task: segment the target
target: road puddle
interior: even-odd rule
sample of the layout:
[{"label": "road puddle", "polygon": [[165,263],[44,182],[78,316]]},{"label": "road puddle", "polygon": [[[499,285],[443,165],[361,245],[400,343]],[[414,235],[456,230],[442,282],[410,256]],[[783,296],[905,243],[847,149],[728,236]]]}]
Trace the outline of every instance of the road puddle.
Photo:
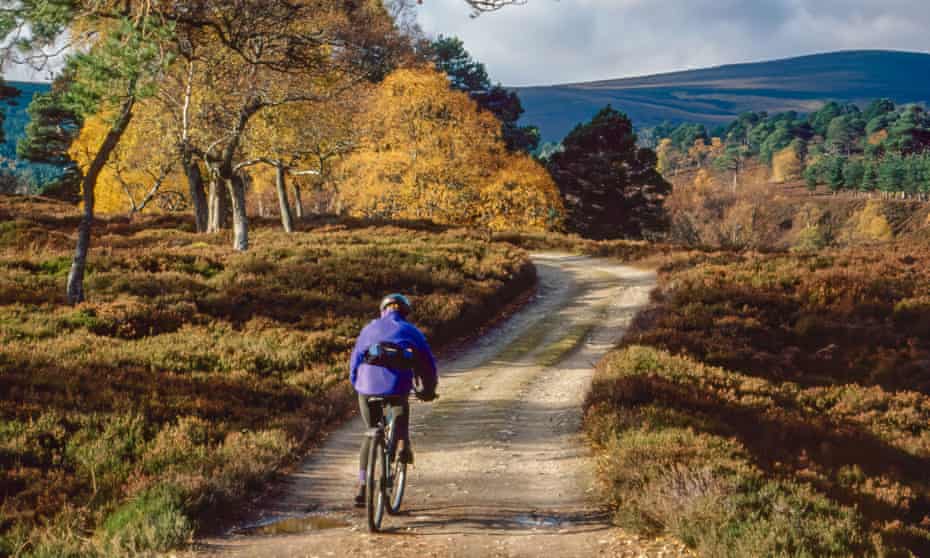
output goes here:
[{"label": "road puddle", "polygon": [[514,522],[521,526],[539,528],[563,528],[571,526],[570,522],[564,521],[556,517],[533,514],[528,515],[522,515],[514,517]]},{"label": "road puddle", "polygon": [[233,534],[251,536],[263,536],[284,535],[303,534],[317,531],[349,527],[350,523],[344,519],[323,515],[312,515],[308,516],[280,518],[245,526],[235,530]]}]

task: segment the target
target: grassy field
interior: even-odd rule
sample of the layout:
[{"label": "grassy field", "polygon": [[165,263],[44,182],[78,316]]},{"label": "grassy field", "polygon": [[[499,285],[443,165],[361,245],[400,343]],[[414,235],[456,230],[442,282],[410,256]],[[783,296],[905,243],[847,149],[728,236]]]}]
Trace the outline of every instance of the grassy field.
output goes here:
[{"label": "grassy field", "polygon": [[623,347],[601,362],[587,407],[586,427],[598,450],[600,478],[618,523],[649,533],[673,533],[705,556],[930,556],[930,345],[930,251],[925,244],[899,243],[810,254],[681,253],[666,258],[652,309],[639,316]]},{"label": "grassy field", "polygon": [[305,224],[302,232],[285,236],[269,224],[257,226],[251,253],[232,253],[227,237],[191,234],[185,221],[158,216],[132,223],[117,219],[98,223],[87,279],[88,303],[75,307],[64,304],[64,287],[77,220],[75,209],[57,203],[0,197],[0,495],[0,555],[69,556],[108,555],[174,548],[188,540],[201,518],[233,505],[258,489],[351,410],[353,401],[345,367],[355,334],[374,316],[381,295],[401,290],[412,295],[417,309],[415,320],[439,347],[478,328],[535,283],[535,272],[523,251],[506,244],[489,244],[463,231],[363,224]]}]

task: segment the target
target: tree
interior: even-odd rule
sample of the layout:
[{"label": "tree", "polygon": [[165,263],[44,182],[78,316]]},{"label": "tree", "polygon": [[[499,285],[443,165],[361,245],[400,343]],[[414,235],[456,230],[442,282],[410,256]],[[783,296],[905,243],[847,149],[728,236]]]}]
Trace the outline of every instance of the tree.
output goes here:
[{"label": "tree", "polygon": [[449,78],[451,87],[470,94],[487,91],[491,86],[491,82],[484,64],[473,59],[466,49],[462,40],[454,36],[448,37],[440,34],[437,38],[428,45],[426,49],[427,58],[433,62],[438,70],[446,74]]},{"label": "tree", "polygon": [[[155,98],[161,106],[165,115],[166,136],[171,138],[173,146],[167,150],[174,153],[188,186],[188,197],[193,213],[195,229],[198,233],[207,233],[210,229],[210,213],[205,188],[202,166],[196,146],[199,133],[203,132],[203,126],[198,126],[207,116],[204,112],[204,104],[201,97],[195,93],[207,88],[203,81],[203,62],[195,41],[190,40],[192,29],[186,28],[180,35],[175,45],[179,54],[179,60],[166,73],[158,88]],[[219,219],[214,219],[213,224],[218,223]]]},{"label": "tree", "polygon": [[843,163],[842,174],[845,189],[856,190],[860,188],[864,180],[866,164],[859,158],[850,158]]},{"label": "tree", "polygon": [[816,192],[818,186],[821,181],[820,175],[821,169],[819,163],[812,163],[805,168],[802,174],[808,191],[812,193]]},{"label": "tree", "polygon": [[748,147],[751,145],[752,130],[767,118],[767,113],[746,112],[739,115],[737,119],[727,128],[725,136],[727,145],[740,145]]},{"label": "tree", "polygon": [[424,219],[439,223],[479,226],[494,230],[502,228],[539,230],[545,223],[557,224],[562,211],[557,189],[539,165],[523,154],[509,154],[500,139],[500,124],[491,113],[479,110],[466,93],[450,90],[447,77],[430,68],[396,70],[378,87],[368,108],[358,119],[366,127],[360,145],[339,166],[340,197],[351,213],[365,217],[400,219]]},{"label": "tree", "polygon": [[880,191],[887,194],[903,191],[903,185],[907,179],[907,171],[905,159],[896,153],[885,157],[878,166],[878,173],[877,186]]},{"label": "tree", "polygon": [[681,164],[681,154],[675,147],[673,141],[669,138],[664,138],[660,140],[656,149],[657,159],[657,170],[663,175],[670,175],[677,176]]},{"label": "tree", "polygon": [[834,119],[842,114],[842,107],[837,103],[832,101],[827,103],[817,111],[810,115],[809,120],[814,133],[822,137],[826,136],[828,128],[833,119]]},{"label": "tree", "polygon": [[[248,159],[238,164],[237,169],[244,169],[260,164],[271,166],[274,170],[274,185],[283,227],[286,232],[293,232],[293,213],[288,195],[287,181],[290,174],[311,175],[322,181],[328,178],[331,159],[348,152],[357,144],[355,128],[350,124],[354,113],[361,110],[359,100],[367,94],[361,86],[348,95],[322,103],[295,103],[272,108],[260,114],[244,139],[243,146]],[[295,182],[294,188],[298,219],[303,213],[299,187]]]},{"label": "tree", "polygon": [[[384,7],[378,2],[353,3],[330,0],[295,2],[288,0],[202,0],[184,19],[180,35],[196,49],[203,70],[202,89],[195,92],[203,106],[204,124],[209,127],[196,151],[209,168],[210,180],[208,206],[220,207],[220,191],[225,189],[231,201],[234,249],[242,251],[249,248],[248,217],[246,207],[246,185],[241,164],[249,160],[243,149],[243,141],[257,116],[264,111],[295,103],[318,102],[339,94],[360,80],[381,78],[396,61],[397,55],[408,43],[399,34]],[[210,219],[214,229],[218,219]]]},{"label": "tree", "polygon": [[864,164],[863,172],[861,181],[858,187],[861,191],[868,192],[874,192],[877,188],[878,177],[875,160],[866,160]]},{"label": "tree", "polygon": [[724,152],[714,161],[714,165],[718,170],[726,172],[731,172],[733,177],[732,182],[732,188],[734,192],[739,184],[739,178],[751,154],[751,150],[748,146],[740,144],[728,145]]},{"label": "tree", "polygon": [[760,159],[767,164],[772,163],[775,154],[782,151],[791,144],[795,137],[791,128],[791,121],[783,121],[777,123],[772,130],[762,141],[759,148]]},{"label": "tree", "polygon": [[[177,208],[185,206],[186,198],[176,186],[185,180],[179,171],[170,135],[166,129],[170,121],[163,118],[159,105],[149,99],[137,103],[134,117],[99,175],[95,189],[95,201],[97,210],[104,213],[127,212],[130,218],[144,211],[154,202],[165,208]],[[70,158],[74,160],[82,171],[86,170],[93,160],[101,140],[108,130],[107,115],[95,115],[86,119],[78,136],[69,149]]]},{"label": "tree", "polygon": [[36,94],[28,107],[29,121],[26,126],[24,136],[17,142],[17,156],[28,161],[48,164],[64,167],[65,171],[54,188],[56,196],[75,202],[80,198],[80,186],[81,176],[76,164],[68,154],[68,150],[81,128],[83,118],[70,106],[65,94],[67,87],[67,74],[64,74],[53,82],[51,92]]},{"label": "tree", "polygon": [[[53,43],[62,34],[69,32],[83,39],[77,50],[69,58],[65,71],[68,88],[62,95],[62,104],[72,113],[81,117],[97,114],[111,114],[108,130],[82,178],[83,214],[79,227],[77,244],[67,284],[68,302],[75,304],[85,300],[83,282],[94,219],[94,194],[98,176],[130,123],[137,100],[151,94],[152,87],[170,60],[170,52],[162,48],[173,32],[173,25],[161,18],[154,17],[148,6],[137,6],[132,3],[113,5],[107,2],[58,0],[54,2],[24,2],[8,8],[0,19],[0,32],[8,39],[11,35],[30,36],[26,41],[7,41],[14,49],[31,50]],[[23,34],[23,29],[29,29],[28,34]]]},{"label": "tree", "polygon": [[425,48],[426,57],[433,62],[438,70],[444,72],[449,78],[452,87],[469,94],[480,107],[493,113],[502,122],[502,134],[509,151],[533,152],[537,149],[541,137],[538,129],[534,126],[519,126],[518,121],[524,110],[516,93],[505,89],[499,84],[493,86],[487,72],[485,65],[473,59],[464,47],[464,43],[458,38],[441,35]]},{"label": "tree", "polygon": [[824,171],[826,175],[826,182],[831,191],[835,193],[843,189],[846,184],[843,171],[848,158],[839,156],[831,156],[824,160]]},{"label": "tree", "polygon": [[589,122],[576,127],[564,140],[564,152],[553,154],[548,166],[562,194],[567,210],[567,223],[570,230],[591,238],[643,237],[665,230],[667,226],[663,205],[665,196],[671,191],[671,187],[657,171],[657,156],[651,149],[637,147],[637,138],[629,118],[608,105]]},{"label": "tree", "polygon": [[801,174],[801,158],[796,147],[797,146],[791,145],[779,151],[773,157],[772,162],[773,182],[782,183],[798,178]]},{"label": "tree", "polygon": [[684,152],[688,151],[696,142],[701,141],[706,145],[710,142],[710,138],[703,124],[683,123],[674,129],[668,137],[679,151]]},{"label": "tree", "polygon": [[481,189],[480,199],[481,214],[477,220],[480,225],[492,231],[503,231],[517,229],[539,232],[551,231],[560,228],[564,217],[564,211],[558,188],[545,168],[528,156],[516,154],[506,156],[499,171],[488,180]]},{"label": "tree", "polygon": [[917,105],[908,105],[899,113],[897,118],[888,129],[888,137],[885,142],[889,150],[906,155],[925,152],[930,146],[930,115],[921,107]]},{"label": "tree", "polygon": [[886,98],[873,100],[863,113],[863,119],[867,122],[871,121],[874,119],[885,115],[894,113],[896,110],[896,106],[894,102]]},{"label": "tree", "polygon": [[826,135],[826,142],[830,148],[834,153],[846,156],[850,156],[859,140],[864,134],[864,125],[858,117],[851,115],[843,115],[835,118],[829,123]]}]

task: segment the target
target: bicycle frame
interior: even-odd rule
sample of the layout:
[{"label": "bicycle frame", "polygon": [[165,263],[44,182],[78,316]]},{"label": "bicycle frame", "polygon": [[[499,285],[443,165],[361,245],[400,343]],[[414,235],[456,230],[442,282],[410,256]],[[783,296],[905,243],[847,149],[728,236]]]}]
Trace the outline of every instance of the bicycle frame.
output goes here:
[{"label": "bicycle frame", "polygon": [[382,407],[381,417],[366,435],[371,437],[368,472],[366,502],[369,529],[372,533],[379,531],[384,512],[395,514],[399,508],[404,489],[405,466],[401,465],[401,471],[398,477],[400,484],[395,495],[395,473],[397,444],[395,422],[398,416],[393,410],[389,413]]}]

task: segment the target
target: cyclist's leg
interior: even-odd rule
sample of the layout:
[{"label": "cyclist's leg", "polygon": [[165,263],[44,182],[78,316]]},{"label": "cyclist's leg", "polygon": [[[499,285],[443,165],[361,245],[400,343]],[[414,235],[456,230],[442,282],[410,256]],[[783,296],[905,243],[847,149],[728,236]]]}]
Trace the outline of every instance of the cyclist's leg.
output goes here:
[{"label": "cyclist's leg", "polygon": [[391,410],[396,416],[394,426],[396,430],[396,439],[405,441],[409,443],[409,433],[410,411],[409,400],[405,397],[390,400]]},{"label": "cyclist's leg", "polygon": [[394,417],[395,440],[397,440],[402,453],[412,455],[410,448],[409,432],[410,410],[409,401],[407,397],[397,397],[395,398],[390,398],[386,403]]},{"label": "cyclist's leg", "polygon": [[[380,401],[369,402],[367,395],[359,394],[358,399],[359,403],[360,413],[367,429],[373,428],[382,417],[382,406]],[[360,452],[359,482],[363,485],[366,481],[365,476],[367,468],[368,456],[370,449],[371,439],[366,432],[363,437]]]}]

